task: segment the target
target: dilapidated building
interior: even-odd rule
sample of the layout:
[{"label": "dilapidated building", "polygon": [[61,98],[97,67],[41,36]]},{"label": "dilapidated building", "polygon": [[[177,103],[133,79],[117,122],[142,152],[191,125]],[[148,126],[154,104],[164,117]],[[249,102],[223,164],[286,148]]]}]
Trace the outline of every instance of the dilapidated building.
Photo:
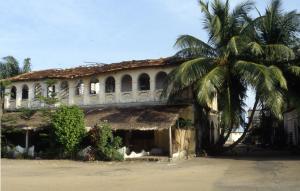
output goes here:
[{"label": "dilapidated building", "polygon": [[290,145],[296,146],[300,146],[300,117],[299,112],[298,110],[294,108],[290,108],[290,109],[284,112],[284,128],[287,139],[287,144]]},{"label": "dilapidated building", "polygon": [[[166,58],[151,60],[126,61],[118,63],[108,64],[98,64],[67,69],[53,69],[31,72],[19,75],[10,79],[12,83],[6,90],[5,105],[6,112],[3,118],[3,128],[18,128],[25,129],[27,133],[26,146],[30,145],[30,140],[28,143],[28,132],[49,126],[49,119],[45,119],[37,112],[28,120],[24,120],[18,113],[19,109],[24,108],[37,109],[51,107],[38,99],[40,96],[49,97],[55,95],[59,101],[53,106],[56,107],[61,104],[70,105],[78,105],[84,110],[85,116],[85,124],[87,128],[92,128],[100,121],[106,120],[110,123],[115,133],[122,137],[124,145],[134,151],[139,152],[142,150],[152,151],[153,149],[160,150],[162,155],[168,155],[172,157],[174,153],[184,150],[188,153],[193,153],[195,150],[195,128],[191,128],[179,129],[177,123],[178,119],[189,120],[193,122],[193,102],[189,91],[183,92],[176,102],[176,104],[169,104],[166,99],[161,96],[165,81],[169,72],[184,61],[171,57]],[[212,110],[211,115],[212,122],[211,141],[215,142],[218,134],[217,121],[217,103],[216,99],[210,105]],[[50,79],[54,79],[56,83],[50,85],[46,82]]]}]

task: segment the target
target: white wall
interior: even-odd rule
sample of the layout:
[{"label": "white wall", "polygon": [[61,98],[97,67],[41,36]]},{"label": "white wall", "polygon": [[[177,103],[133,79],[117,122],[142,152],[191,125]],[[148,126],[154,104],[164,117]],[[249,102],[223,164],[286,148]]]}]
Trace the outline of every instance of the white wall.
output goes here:
[{"label": "white wall", "polygon": [[287,138],[287,142],[288,144],[291,143],[294,145],[300,145],[300,132],[299,125],[300,127],[299,121],[300,117],[297,111],[298,110],[292,110],[292,111],[284,113],[284,127]]},{"label": "white wall", "polygon": [[[154,68],[148,68],[129,70],[124,70],[116,72],[110,73],[100,74],[96,76],[93,76],[99,80],[99,90],[98,94],[90,94],[90,91],[89,91],[91,76],[87,77],[81,78],[84,84],[84,91],[83,95],[75,95],[76,85],[76,81],[79,79],[68,79],[69,91],[68,99],[61,100],[65,104],[71,105],[92,106],[105,104],[120,103],[134,103],[155,102],[159,102],[166,101],[160,99],[161,90],[155,90],[155,79],[157,74],[162,71],[168,73],[172,70],[173,67],[156,67]],[[34,87],[37,82],[42,86],[42,95],[47,97],[47,86],[44,79],[39,81],[35,81],[13,82],[11,86],[15,86],[17,90],[16,100],[11,100],[9,95],[6,96],[5,103],[5,109],[12,109],[24,107],[32,108],[43,107],[44,105],[34,98]],[[149,74],[150,80],[150,90],[138,91],[138,77],[143,73]],[[121,81],[122,77],[127,74],[130,75],[132,79],[132,91],[128,92],[121,92]],[[111,93],[105,93],[105,80],[110,76],[114,77],[115,81],[115,92]],[[26,84],[29,88],[29,100],[22,100],[22,86]],[[58,93],[58,99],[60,94],[59,92],[61,83],[67,79],[61,79],[63,80],[58,80],[55,86],[56,93]],[[11,88],[7,88],[5,92],[10,93]]]}]

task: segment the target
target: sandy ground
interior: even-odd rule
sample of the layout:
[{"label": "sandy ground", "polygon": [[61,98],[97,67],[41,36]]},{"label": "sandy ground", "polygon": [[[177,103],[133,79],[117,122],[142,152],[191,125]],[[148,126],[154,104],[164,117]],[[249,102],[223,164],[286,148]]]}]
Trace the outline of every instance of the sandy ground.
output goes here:
[{"label": "sandy ground", "polygon": [[281,191],[300,191],[300,158],[292,157],[286,158],[233,158],[229,159],[223,158],[197,158],[188,160],[173,162],[82,162],[63,160],[14,160],[2,159],[1,172],[1,190],[6,191],[43,191],[47,190],[56,191],[85,191],[106,190],[115,191],[119,190],[125,191],[142,190],[144,191],[175,190],[232,191],[276,190]]}]

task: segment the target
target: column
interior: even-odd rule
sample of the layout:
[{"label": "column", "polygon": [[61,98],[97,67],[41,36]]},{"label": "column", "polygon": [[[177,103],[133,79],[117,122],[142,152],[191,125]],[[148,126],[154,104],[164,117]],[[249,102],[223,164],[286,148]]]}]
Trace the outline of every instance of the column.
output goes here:
[{"label": "column", "polygon": [[25,145],[26,153],[28,151],[29,145],[29,131],[30,130],[26,129],[25,141]]},{"label": "column", "polygon": [[5,90],[4,103],[4,109],[9,109],[10,107],[10,89],[6,88]]},{"label": "column", "polygon": [[156,100],[155,99],[155,74],[151,72],[150,74],[149,72],[150,80],[150,96],[151,96],[149,100],[152,101]]},{"label": "column", "polygon": [[20,108],[21,107],[22,99],[22,87],[20,85],[16,85],[17,90],[16,93],[16,108]]},{"label": "column", "polygon": [[105,104],[105,79],[102,75],[98,80],[99,80],[99,86],[100,84],[99,91],[99,103],[101,104]]},{"label": "column", "polygon": [[[48,97],[47,92],[48,88],[46,83],[44,82],[42,82],[41,85],[41,95],[44,97]],[[43,100],[41,103],[41,107],[45,107],[45,104]]]},{"label": "column", "polygon": [[170,159],[173,158],[172,143],[172,129],[170,126],[168,130],[169,130],[169,157]]},{"label": "column", "polygon": [[132,74],[132,89],[133,101],[136,102],[137,102],[138,98],[138,75],[136,74]]},{"label": "column", "polygon": [[34,100],[34,84],[32,83],[33,84],[29,84],[28,87],[29,88],[28,91],[28,108],[31,108],[33,100]]},{"label": "column", "polygon": [[83,105],[89,105],[90,91],[90,81],[89,79],[85,79],[83,80],[84,86],[83,101]]},{"label": "column", "polygon": [[121,100],[121,80],[119,76],[116,76],[115,79],[115,102],[119,103]]},{"label": "column", "polygon": [[74,103],[74,99],[75,93],[76,83],[74,82],[77,82],[73,80],[69,80],[68,83],[69,87],[68,98],[68,103],[69,105],[73,105]]}]

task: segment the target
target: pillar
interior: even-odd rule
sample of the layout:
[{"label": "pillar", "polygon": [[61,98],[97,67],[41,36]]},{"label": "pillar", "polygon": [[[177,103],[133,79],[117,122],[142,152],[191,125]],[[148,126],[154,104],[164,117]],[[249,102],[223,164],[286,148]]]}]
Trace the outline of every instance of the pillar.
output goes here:
[{"label": "pillar", "polygon": [[[44,97],[48,97],[47,92],[48,88],[46,83],[44,82],[42,83],[41,84],[41,95]],[[41,107],[45,107],[45,104],[42,100],[41,105]]]},{"label": "pillar", "polygon": [[155,76],[156,74],[152,72],[147,74],[150,76],[150,96],[151,96],[149,100],[152,101],[156,100],[155,99]]},{"label": "pillar", "polygon": [[121,102],[121,80],[119,76],[116,76],[115,79],[115,102],[117,102],[117,103]]},{"label": "pillar", "polygon": [[5,89],[4,104],[4,109],[9,109],[10,107],[10,89],[8,88]]},{"label": "pillar", "polygon": [[29,146],[29,130],[26,129],[25,143],[25,147],[26,151],[28,150]]},{"label": "pillar", "polygon": [[32,103],[34,100],[34,84],[32,84],[28,85],[29,90],[28,88],[28,108],[31,108],[32,104]]},{"label": "pillar", "polygon": [[100,104],[104,104],[105,102],[105,79],[103,77],[99,77],[101,78],[98,78],[99,82],[99,88],[98,101]]},{"label": "pillar", "polygon": [[16,95],[16,108],[20,108],[21,107],[22,99],[22,87],[19,85],[15,87],[17,88]]},{"label": "pillar", "polygon": [[72,80],[68,81],[69,88],[68,92],[69,90],[68,95],[68,103],[69,105],[73,105],[74,103],[74,99],[76,87],[76,82],[75,80]]},{"label": "pillar", "polygon": [[84,79],[83,82],[84,86],[83,101],[83,105],[89,105],[90,101],[90,80],[88,79]]},{"label": "pillar", "polygon": [[169,158],[172,158],[173,157],[172,144],[172,129],[173,128],[169,127]]},{"label": "pillar", "polygon": [[133,76],[132,74],[132,92],[133,100],[135,103],[138,99],[138,77],[135,73]]}]

